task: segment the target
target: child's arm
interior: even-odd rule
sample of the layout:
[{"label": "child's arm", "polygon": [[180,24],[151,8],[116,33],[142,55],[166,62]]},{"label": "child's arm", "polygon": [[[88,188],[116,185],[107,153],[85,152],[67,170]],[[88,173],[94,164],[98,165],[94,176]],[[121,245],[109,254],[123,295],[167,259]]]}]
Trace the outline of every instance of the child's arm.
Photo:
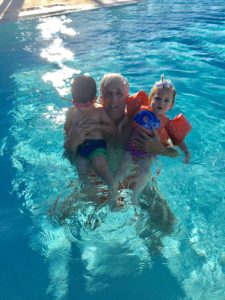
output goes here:
[{"label": "child's arm", "polygon": [[185,157],[184,159],[184,163],[188,163],[190,159],[190,152],[185,142],[184,141],[182,142],[181,143],[177,145],[184,153]]}]

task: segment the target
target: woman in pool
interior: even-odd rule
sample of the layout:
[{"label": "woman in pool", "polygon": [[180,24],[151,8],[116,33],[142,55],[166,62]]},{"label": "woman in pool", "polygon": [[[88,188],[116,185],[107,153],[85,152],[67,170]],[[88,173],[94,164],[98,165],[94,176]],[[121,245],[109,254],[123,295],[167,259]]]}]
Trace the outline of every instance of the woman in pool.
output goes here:
[{"label": "woman in pool", "polygon": [[[126,114],[126,106],[129,96],[129,84],[126,78],[119,74],[115,73],[107,73],[102,79],[100,85],[100,101],[103,106],[106,113],[114,122],[118,126]],[[133,141],[138,148],[152,154],[158,154],[170,157],[176,157],[179,153],[173,148],[164,146],[157,135],[152,136],[147,133],[140,130],[137,135],[135,135]],[[120,161],[118,155],[124,148],[130,136],[132,129],[131,124],[127,122],[119,136],[114,134],[105,125],[101,129],[107,140],[107,144],[109,144],[109,151],[114,153],[111,154],[116,157],[117,165]],[[69,136],[65,136],[68,146],[67,150],[71,152],[72,156],[74,156],[73,147],[74,137],[83,139],[83,130],[95,131],[96,124],[89,122],[81,122],[75,126]],[[115,170],[118,166],[114,166]]]},{"label": "woman in pool", "polygon": [[[108,73],[102,79],[100,85],[100,99],[105,111],[118,127],[119,124],[126,114],[126,106],[129,95],[129,84],[126,78],[119,74],[113,73]],[[149,213],[151,222],[155,222],[162,230],[167,232],[172,230],[172,228],[174,221],[174,217],[169,208],[165,200],[161,196],[155,186],[147,187],[143,192],[144,196],[148,201],[144,203],[140,203],[140,207]],[[131,125],[127,122],[119,136],[108,131],[107,127],[103,127],[102,130],[108,145],[109,161],[109,165],[112,172],[116,171],[120,162],[126,145],[130,136],[132,130]],[[159,154],[171,157],[177,156],[177,151],[172,148],[164,146],[157,135],[151,136],[147,133],[140,130],[133,138],[133,142],[139,149],[152,154]],[[80,137],[82,143],[83,135],[83,131],[86,130],[94,131],[96,125],[93,123],[81,122],[73,127],[73,131],[71,131],[69,136],[65,136],[67,143],[67,150],[74,156],[73,145],[75,135],[77,141]],[[75,212],[72,207],[68,209],[67,204],[65,203],[60,208],[63,218],[67,217]]]}]

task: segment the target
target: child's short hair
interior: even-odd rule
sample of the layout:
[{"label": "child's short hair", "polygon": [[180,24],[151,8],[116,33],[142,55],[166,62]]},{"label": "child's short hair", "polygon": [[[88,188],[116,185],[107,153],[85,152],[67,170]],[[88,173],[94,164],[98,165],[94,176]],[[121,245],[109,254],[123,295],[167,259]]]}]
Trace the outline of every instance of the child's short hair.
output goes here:
[{"label": "child's short hair", "polygon": [[90,76],[86,75],[81,75],[74,79],[72,84],[71,91],[74,103],[75,102],[82,103],[86,103],[91,101],[96,97],[97,89],[95,80]]},{"label": "child's short hair", "polygon": [[170,80],[164,80],[164,76],[162,73],[160,81],[156,82],[153,86],[149,94],[149,101],[151,104],[151,101],[156,92],[159,88],[165,87],[169,89],[170,88],[172,89],[173,93],[173,100],[172,105],[174,105],[175,101],[176,94],[176,90],[174,86]]}]

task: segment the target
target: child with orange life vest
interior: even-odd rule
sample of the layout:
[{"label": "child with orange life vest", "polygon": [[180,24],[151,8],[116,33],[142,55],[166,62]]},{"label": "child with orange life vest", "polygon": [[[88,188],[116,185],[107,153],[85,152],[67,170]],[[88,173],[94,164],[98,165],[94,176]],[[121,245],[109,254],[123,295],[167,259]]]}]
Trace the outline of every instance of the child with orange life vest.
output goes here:
[{"label": "child with orange life vest", "polygon": [[165,115],[173,106],[175,101],[176,91],[171,81],[169,80],[164,80],[164,76],[162,74],[161,80],[155,83],[150,92],[149,98],[144,91],[141,91],[130,97],[129,97],[127,105],[127,116],[123,119],[119,125],[118,130],[120,132],[125,124],[131,120],[134,130],[129,142],[122,160],[122,164],[117,173],[117,180],[120,181],[125,175],[127,168],[134,162],[138,168],[138,174],[135,181],[134,194],[133,199],[136,201],[137,194],[141,192],[144,187],[149,174],[150,167],[155,156],[140,150],[135,147],[135,143],[132,142],[135,132],[138,128],[147,132],[148,134],[153,135],[157,132],[163,144],[168,146],[172,141],[172,144],[178,146],[183,152],[185,156],[183,161],[188,164],[190,157],[190,153],[184,139],[192,127],[183,115],[181,113],[172,120],[171,120]]}]

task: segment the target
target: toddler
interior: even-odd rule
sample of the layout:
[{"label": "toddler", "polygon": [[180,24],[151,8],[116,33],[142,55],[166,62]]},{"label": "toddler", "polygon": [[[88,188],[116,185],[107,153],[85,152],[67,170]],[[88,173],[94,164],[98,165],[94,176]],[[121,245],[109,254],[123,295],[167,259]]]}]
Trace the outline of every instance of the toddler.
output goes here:
[{"label": "toddler", "polygon": [[181,113],[172,120],[170,120],[165,114],[173,107],[175,100],[176,92],[175,88],[170,80],[164,80],[164,76],[162,74],[161,80],[155,83],[150,92],[149,98],[145,92],[141,91],[129,98],[127,105],[127,116],[123,119],[119,125],[118,131],[120,132],[125,124],[131,119],[134,130],[126,148],[122,161],[122,163],[117,173],[117,180],[120,181],[125,175],[126,171],[130,165],[134,162],[138,170],[138,174],[135,181],[134,194],[133,199],[135,203],[137,196],[145,186],[152,161],[155,156],[140,150],[135,146],[134,139],[134,135],[139,133],[135,132],[138,128],[140,128],[149,134],[154,136],[154,131],[156,130],[163,144],[168,146],[171,142],[182,150],[184,154],[184,162],[188,164],[190,157],[190,153],[184,141],[185,137],[191,129],[191,126]]},{"label": "toddler", "polygon": [[71,147],[71,140],[72,142],[73,157],[75,153],[75,164],[80,178],[83,183],[87,180],[89,165],[91,164],[96,173],[109,187],[114,197],[116,193],[116,187],[112,176],[108,168],[107,155],[107,146],[103,136],[103,128],[109,125],[114,133],[116,129],[114,123],[107,115],[101,105],[96,103],[97,96],[96,95],[96,82],[91,76],[82,75],[73,80],[71,91],[73,99],[72,101],[73,105],[68,111],[64,127],[65,137],[65,142],[64,146],[65,150]]}]

